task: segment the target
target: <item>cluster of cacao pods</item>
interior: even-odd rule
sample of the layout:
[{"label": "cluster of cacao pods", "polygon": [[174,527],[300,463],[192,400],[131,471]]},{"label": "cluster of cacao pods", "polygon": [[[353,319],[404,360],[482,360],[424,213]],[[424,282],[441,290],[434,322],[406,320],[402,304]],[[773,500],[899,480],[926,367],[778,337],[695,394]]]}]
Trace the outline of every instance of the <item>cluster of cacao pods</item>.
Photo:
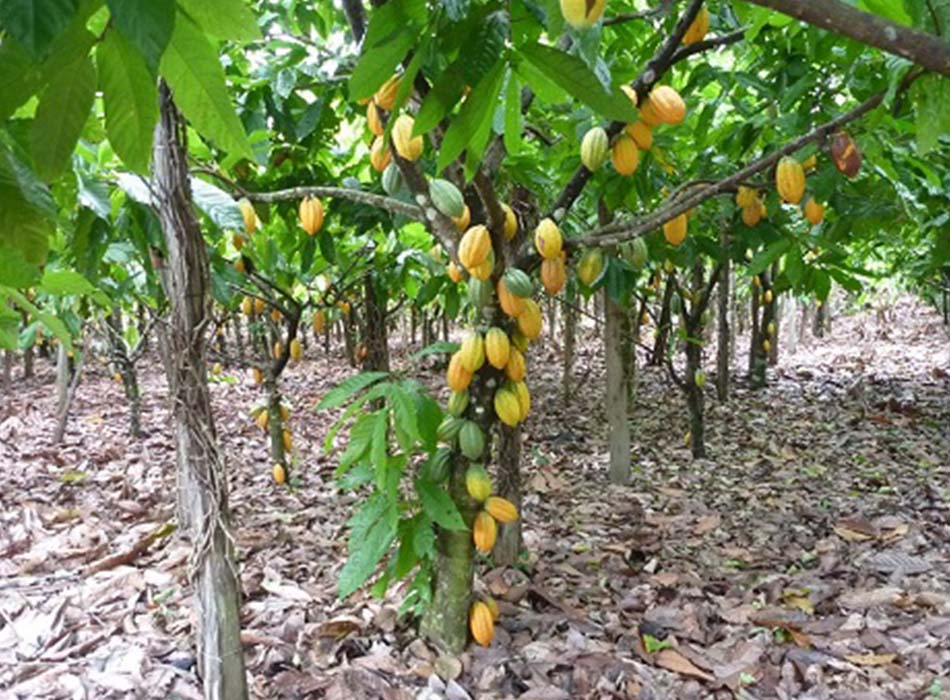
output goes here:
[{"label": "cluster of cacao pods", "polygon": [[754,227],[768,214],[766,206],[759,193],[756,189],[743,186],[739,186],[736,198],[736,204],[741,208],[741,217],[744,224],[749,227]]}]

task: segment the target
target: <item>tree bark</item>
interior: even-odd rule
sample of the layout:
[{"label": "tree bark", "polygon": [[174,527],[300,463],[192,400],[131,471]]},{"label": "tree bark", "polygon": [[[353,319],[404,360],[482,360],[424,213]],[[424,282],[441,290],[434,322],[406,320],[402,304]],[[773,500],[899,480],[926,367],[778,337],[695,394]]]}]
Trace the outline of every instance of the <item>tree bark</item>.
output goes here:
[{"label": "tree bark", "polygon": [[577,311],[573,303],[564,302],[563,308],[565,332],[564,347],[562,359],[562,379],[561,383],[562,395],[562,402],[565,407],[569,406],[573,382],[573,369],[576,339]]},{"label": "tree bark", "polygon": [[[134,364],[130,359],[123,335],[121,312],[116,309],[106,317],[106,323],[109,327],[108,334],[113,363],[122,380],[125,396],[129,406],[129,434],[136,439],[142,437],[140,415],[140,391]],[[139,342],[144,342],[144,338]]]},{"label": "tree bark", "polygon": [[628,395],[623,351],[621,347],[622,339],[622,326],[625,313],[621,306],[609,298],[605,290],[603,299],[605,311],[604,345],[606,370],[606,399],[605,404],[609,428],[609,477],[612,484],[629,484],[631,475],[630,436],[627,399]]},{"label": "tree bark", "polygon": [[[496,489],[501,496],[514,503],[520,514],[522,504],[520,482],[521,426],[512,428],[499,423],[498,469],[496,483]],[[499,523],[499,530],[496,542],[492,552],[495,564],[502,566],[511,566],[517,563],[522,547],[522,518],[512,523]]]},{"label": "tree bark", "polygon": [[237,571],[233,553],[225,463],[218,444],[207,385],[205,336],[208,319],[210,280],[207,251],[198,222],[193,211],[185,144],[185,126],[174,104],[169,88],[163,82],[160,87],[160,120],[156,127],[153,154],[153,190],[166,248],[165,264],[160,269],[163,286],[171,303],[164,349],[178,468],[179,518],[192,540],[191,574],[195,588],[198,664],[206,700],[242,700],[248,697],[246,674],[240,635],[240,602]]},{"label": "tree bark", "polygon": [[57,398],[56,425],[54,429],[53,440],[54,444],[61,444],[64,440],[70,408],[77,388],[80,383],[84,354],[80,349],[78,353],[78,361],[71,358],[64,345],[60,342],[57,358]]},{"label": "tree bark", "polygon": [[2,377],[2,381],[0,383],[5,393],[11,393],[12,391],[13,366],[15,357],[13,350],[6,350],[4,353]]},{"label": "tree bark", "polygon": [[728,230],[724,228],[720,237],[720,243],[722,251],[722,270],[719,277],[717,325],[718,334],[717,341],[717,378],[716,383],[717,397],[720,402],[725,402],[729,400],[730,386],[730,357],[731,329],[729,319],[730,311],[731,261],[728,255],[728,249],[730,242]]},{"label": "tree bark", "polygon": [[364,279],[364,304],[365,308],[363,341],[367,351],[362,367],[366,371],[381,371],[388,372],[390,368],[388,345],[387,318],[387,298],[384,290],[380,288],[380,284],[374,273],[368,273]]},{"label": "tree bark", "polygon": [[668,279],[663,296],[659,318],[657,322],[656,337],[650,363],[653,366],[659,366],[663,363],[666,353],[672,315],[671,308],[674,287],[672,279]]}]

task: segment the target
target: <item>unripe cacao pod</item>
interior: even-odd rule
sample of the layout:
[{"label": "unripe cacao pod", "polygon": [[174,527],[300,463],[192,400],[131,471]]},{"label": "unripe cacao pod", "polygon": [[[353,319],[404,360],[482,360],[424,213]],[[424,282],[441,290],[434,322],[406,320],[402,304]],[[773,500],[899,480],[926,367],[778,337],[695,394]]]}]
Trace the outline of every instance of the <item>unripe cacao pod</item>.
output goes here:
[{"label": "unripe cacao pod", "polygon": [[461,354],[457,352],[451,357],[447,372],[447,385],[454,391],[463,391],[468,387],[472,380],[472,373],[466,370],[464,366]]},{"label": "unripe cacao pod", "polygon": [[529,341],[520,330],[516,330],[510,335],[511,347],[518,350],[523,353],[527,351],[529,345]]},{"label": "unripe cacao pod", "polygon": [[706,382],[706,378],[705,373],[701,370],[696,370],[694,374],[694,382],[697,387],[701,389],[705,386]]},{"label": "unripe cacao pod", "polygon": [[567,276],[565,264],[561,257],[550,259],[543,260],[540,274],[543,286],[547,294],[554,295],[560,292],[565,285]]},{"label": "unripe cacao pod", "polygon": [[460,232],[468,229],[471,219],[471,215],[469,207],[465,205],[463,212],[461,216],[453,219],[456,227]]},{"label": "unripe cacao pod", "polygon": [[506,376],[511,380],[515,382],[523,381],[526,375],[526,362],[523,353],[516,348],[511,348],[509,352],[509,359],[505,367]]},{"label": "unripe cacao pod", "polygon": [[465,477],[466,489],[470,497],[479,503],[483,502],[490,497],[492,490],[492,484],[490,478],[482,465],[471,465],[466,471]]},{"label": "unripe cacao pod", "polygon": [[639,163],[639,153],[636,145],[632,138],[625,133],[621,133],[615,140],[612,147],[611,156],[612,162],[617,173],[623,176],[631,176],[636,170]]},{"label": "unripe cacao pod", "polygon": [[786,156],[780,160],[776,169],[776,186],[779,194],[786,203],[798,204],[804,196],[806,180],[803,168],[796,159]]},{"label": "unripe cacao pod", "polygon": [[448,411],[452,416],[457,417],[461,416],[465,411],[469,403],[470,398],[468,390],[465,390],[460,392],[452,392],[448,402]]},{"label": "unripe cacao pod", "polygon": [[587,169],[593,172],[599,169],[606,161],[609,154],[609,143],[607,133],[603,128],[598,126],[587,131],[582,140],[581,147],[581,161]]},{"label": "unripe cacao pod", "polygon": [[485,447],[485,437],[483,432],[479,425],[473,421],[465,421],[459,433],[459,446],[462,453],[465,457],[471,460],[475,460],[481,457]]},{"label": "unripe cacao pod", "polygon": [[500,611],[497,603],[494,598],[488,597],[484,601],[487,606],[491,612],[493,620],[496,621],[500,618]]},{"label": "unripe cacao pod", "polygon": [[376,137],[371,145],[370,154],[371,165],[377,172],[383,172],[391,162],[391,152],[382,137]]},{"label": "unripe cacao pod", "polygon": [[508,289],[506,277],[507,275],[499,279],[497,286],[497,294],[500,307],[505,314],[512,317],[516,317],[523,312],[525,300],[515,295]]},{"label": "unripe cacao pod", "polygon": [[462,365],[468,372],[473,373],[477,372],[483,365],[485,359],[484,340],[480,333],[476,331],[470,331],[465,337],[462,342],[459,352],[462,358]]},{"label": "unripe cacao pod", "polygon": [[446,416],[437,428],[437,439],[441,442],[453,445],[458,436],[464,421],[458,417],[452,416]]},{"label": "unripe cacao pod", "polygon": [[447,217],[454,219],[460,217],[464,213],[465,203],[462,194],[454,184],[449,181],[444,179],[436,178],[431,181],[429,185],[429,193],[433,204],[437,210]]},{"label": "unripe cacao pod", "polygon": [[806,219],[813,225],[818,225],[823,221],[825,210],[824,206],[818,202],[813,198],[809,198],[804,207],[804,214]]},{"label": "unripe cacao pod", "polygon": [[676,90],[666,85],[654,88],[650,95],[650,105],[655,115],[663,122],[672,125],[679,124],[685,119],[686,107],[683,100]]},{"label": "unripe cacao pod", "polygon": [[861,168],[863,158],[861,153],[857,146],[850,136],[846,132],[842,131],[835,134],[831,139],[830,150],[833,160],[837,169],[849,178],[855,177]]},{"label": "unripe cacao pod", "polygon": [[576,29],[586,29],[591,27],[599,21],[605,9],[606,0],[560,0],[560,6],[562,14],[566,22]]},{"label": "unripe cacao pod", "polygon": [[772,303],[773,299],[773,293],[771,289],[767,289],[763,294],[763,304],[767,305]]},{"label": "unripe cacao pod", "polygon": [[326,322],[326,318],[324,310],[318,310],[313,314],[312,324],[314,331],[319,334],[323,332],[325,328]]},{"label": "unripe cacao pod", "polygon": [[704,4],[685,33],[682,42],[685,45],[693,44],[703,40],[708,32],[710,24],[710,13]]},{"label": "unripe cacao pod", "polygon": [[321,228],[323,224],[325,214],[323,205],[319,198],[313,197],[307,197],[302,200],[299,206],[299,218],[302,226],[309,236],[315,235]]},{"label": "unripe cacao pod", "polygon": [[490,234],[487,228],[483,225],[477,225],[468,229],[462,237],[458,250],[459,262],[469,271],[485,262],[492,248]]},{"label": "unripe cacao pod", "polygon": [[519,402],[520,414],[520,421],[524,420],[529,416],[531,405],[530,394],[527,386],[524,381],[512,381],[511,386]]},{"label": "unripe cacao pod", "polygon": [[687,232],[688,220],[685,214],[682,214],[664,223],[663,228],[664,237],[672,246],[679,246],[685,240]]},{"label": "unripe cacao pod", "polygon": [[512,241],[517,234],[518,228],[518,222],[516,214],[508,205],[503,203],[502,208],[505,214],[504,235],[506,241]]},{"label": "unripe cacao pod", "polygon": [[562,245],[562,237],[560,231],[555,223],[549,218],[545,218],[540,222],[535,231],[535,247],[543,259],[556,259],[560,256]]},{"label": "unripe cacao pod", "polygon": [[302,358],[302,346],[299,339],[295,338],[290,341],[290,355],[293,360],[298,361]]},{"label": "unripe cacao pod", "polygon": [[514,427],[521,421],[521,408],[516,395],[505,388],[500,388],[495,393],[493,403],[496,414],[501,421],[510,427]]},{"label": "unripe cacao pod", "polygon": [[491,365],[497,369],[502,369],[507,365],[510,355],[510,343],[507,334],[501,328],[495,327],[491,327],[487,332],[485,336],[485,354],[486,358]]},{"label": "unripe cacao pod", "polygon": [[477,309],[479,309],[490,303],[492,294],[492,288],[490,282],[484,281],[473,277],[468,280],[468,298],[470,305]]},{"label": "unripe cacao pod", "polygon": [[272,476],[275,482],[279,485],[285,484],[286,479],[286,471],[283,465],[279,463],[274,463],[272,470]]},{"label": "unripe cacao pod", "polygon": [[602,273],[604,268],[603,254],[600,248],[593,248],[586,251],[578,264],[577,271],[578,277],[583,284],[589,287],[599,278]]},{"label": "unripe cacao pod", "polygon": [[769,336],[774,336],[776,331],[776,326],[774,322],[774,321],[768,324],[767,328],[767,332]]},{"label": "unripe cacao pod", "polygon": [[396,164],[390,162],[383,171],[382,180],[382,185],[384,190],[388,195],[393,196],[405,189],[405,184],[401,172]]},{"label": "unripe cacao pod", "polygon": [[514,296],[521,298],[529,298],[534,293],[533,285],[529,276],[521,269],[510,267],[505,272],[504,279],[506,287]]},{"label": "unripe cacao pod", "polygon": [[541,310],[535,301],[530,298],[524,301],[525,306],[523,311],[516,317],[518,328],[525,336],[529,341],[534,340],[540,335],[542,329],[543,319]]},{"label": "unripe cacao pod", "polygon": [[246,199],[241,199],[238,203],[242,216],[244,222],[245,230],[248,235],[252,235],[258,228],[260,224],[260,220],[251,202]]},{"label": "unripe cacao pod", "polygon": [[518,511],[514,504],[504,498],[496,496],[491,496],[485,502],[484,508],[497,522],[508,523],[515,522],[518,518]]},{"label": "unripe cacao pod", "polygon": [[450,472],[452,452],[450,448],[439,448],[422,467],[421,476],[427,480],[436,483],[441,483],[448,477]]},{"label": "unripe cacao pod", "polygon": [[392,111],[399,90],[400,78],[398,75],[394,75],[381,85],[373,97],[373,101],[381,108],[387,111]]},{"label": "unripe cacao pod", "polygon": [[652,149],[653,139],[651,128],[641,121],[637,121],[627,125],[625,131],[633,140],[638,149],[644,151]]},{"label": "unripe cacao pod", "polygon": [[647,263],[649,259],[649,252],[646,243],[641,236],[631,241],[630,254],[627,261],[633,266],[639,269],[644,267]]},{"label": "unripe cacao pod", "polygon": [[396,119],[391,132],[391,137],[393,146],[398,154],[403,158],[409,161],[415,161],[420,157],[423,151],[424,145],[422,136],[412,136],[414,124],[414,119],[407,114],[402,114]]},{"label": "unripe cacao pod", "polygon": [[476,516],[473,525],[473,539],[476,549],[480,552],[486,554],[490,553],[495,543],[497,535],[497,525],[495,520],[491,515],[484,511],[480,511]]},{"label": "unripe cacao pod", "polygon": [[374,136],[382,136],[384,133],[384,128],[376,104],[372,101],[368,103],[366,112],[367,124],[370,131]]},{"label": "unripe cacao pod", "polygon": [[458,266],[453,261],[449,263],[447,269],[447,273],[449,277],[453,282],[453,283],[458,284],[462,279],[462,273]]},{"label": "unripe cacao pod", "polygon": [[766,354],[770,352],[771,346],[771,342],[767,339],[762,342],[762,346],[763,350]]},{"label": "unripe cacao pod", "polygon": [[[480,645],[484,647],[490,646],[494,635],[494,623],[490,609],[485,603],[478,601],[472,604],[469,615],[469,626],[473,639]],[[562,0],[562,4],[565,2],[583,2],[583,0]],[[598,0],[602,3],[606,0]]]}]

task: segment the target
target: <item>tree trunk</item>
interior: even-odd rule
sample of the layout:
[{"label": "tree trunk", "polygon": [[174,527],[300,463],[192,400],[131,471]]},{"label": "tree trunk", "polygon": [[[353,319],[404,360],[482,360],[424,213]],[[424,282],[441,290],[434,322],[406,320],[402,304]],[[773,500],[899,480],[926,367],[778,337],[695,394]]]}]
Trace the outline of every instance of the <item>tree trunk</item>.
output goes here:
[{"label": "tree trunk", "polygon": [[565,302],[563,306],[564,322],[564,347],[562,359],[562,402],[565,407],[569,406],[572,389],[573,379],[573,369],[576,340],[577,311],[573,303]]},{"label": "tree trunk", "polygon": [[605,311],[604,346],[606,370],[606,399],[605,404],[609,428],[609,452],[610,456],[609,475],[612,484],[629,484],[631,475],[630,437],[627,400],[628,394],[622,345],[622,326],[625,313],[621,306],[609,298],[605,290],[603,299]]},{"label": "tree trunk", "polygon": [[[117,309],[106,317],[105,321],[109,328],[108,336],[113,363],[122,380],[125,396],[129,406],[129,432],[132,437],[137,439],[142,437],[140,417],[140,391],[135,367],[129,356],[123,335],[121,312]],[[144,343],[144,337],[139,341]]]},{"label": "tree trunk", "polygon": [[[702,388],[697,385],[696,377],[701,368],[702,347],[694,342],[687,342],[685,351],[686,357],[686,396],[690,419],[690,432],[692,456],[696,458],[706,458],[704,438],[704,393]],[[695,338],[697,332],[701,330],[698,326],[694,328],[687,327],[687,333],[690,338]]]},{"label": "tree trunk", "polygon": [[35,353],[33,344],[25,349],[23,357],[23,375],[24,379],[31,379],[34,375],[34,359]]},{"label": "tree trunk", "polygon": [[731,262],[728,256],[729,237],[727,229],[723,229],[720,239],[723,254],[722,261],[722,268],[719,279],[717,325],[718,332],[717,343],[717,378],[716,383],[717,397],[720,402],[725,402],[729,400],[730,386],[730,355],[731,331],[729,319],[730,305]]},{"label": "tree trunk", "polygon": [[824,338],[827,318],[827,310],[826,303],[822,303],[821,301],[816,301],[813,323],[813,336],[816,338]]},{"label": "tree trunk", "polygon": [[390,364],[388,348],[387,317],[386,307],[387,297],[373,273],[365,275],[364,282],[364,303],[365,307],[363,340],[367,351],[363,364],[363,371],[378,371],[389,372]]},{"label": "tree trunk", "polygon": [[74,361],[62,343],[60,343],[57,358],[57,400],[56,425],[54,429],[53,440],[54,444],[59,444],[63,442],[67,425],[69,412],[76,390],[80,382],[84,355],[81,349],[78,350],[78,361]]},{"label": "tree trunk", "polygon": [[[764,311],[764,316],[766,317],[765,324],[767,330],[766,335],[770,342],[770,346],[768,354],[768,362],[769,366],[776,366],[778,362],[778,357],[779,339],[781,327],[780,323],[781,309],[781,300],[773,288],[773,298],[772,303],[768,305]],[[770,275],[770,283],[776,279],[779,273],[778,262],[773,263]]]},{"label": "tree trunk", "polygon": [[[765,342],[769,340],[769,325],[772,321],[772,315],[774,307],[774,293],[772,289],[771,278],[768,273],[764,272],[760,275],[761,287],[755,289],[753,295],[753,327],[750,345],[750,384],[752,388],[763,388],[767,382],[768,351],[765,346]],[[771,302],[765,302],[769,294],[773,295]]]},{"label": "tree trunk", "polygon": [[5,393],[12,393],[12,388],[13,366],[15,358],[14,352],[11,350],[5,350],[4,355],[2,377],[2,382],[0,382]]},{"label": "tree trunk", "polygon": [[153,155],[153,191],[167,249],[165,263],[160,269],[163,285],[171,305],[165,338],[165,352],[178,471],[179,518],[192,540],[191,574],[195,588],[198,669],[202,678],[205,700],[242,700],[248,697],[243,651],[240,638],[240,604],[237,571],[232,544],[225,463],[217,441],[206,376],[205,329],[208,323],[210,280],[206,246],[193,210],[184,141],[186,131],[166,84],[160,84],[160,120],[156,128]]},{"label": "tree trunk", "polygon": [[650,363],[653,366],[659,366],[663,364],[666,355],[668,338],[670,330],[672,313],[671,312],[671,305],[673,293],[673,284],[672,279],[668,279],[663,296],[660,314],[657,322],[656,337]]},{"label": "tree trunk", "polygon": [[[521,427],[512,428],[499,423],[498,472],[496,482],[497,492],[503,497],[514,503],[520,514],[521,510],[520,456],[521,452]],[[492,552],[495,564],[502,566],[511,566],[517,563],[522,547],[522,518],[512,523],[499,523],[499,530],[497,540]]]}]

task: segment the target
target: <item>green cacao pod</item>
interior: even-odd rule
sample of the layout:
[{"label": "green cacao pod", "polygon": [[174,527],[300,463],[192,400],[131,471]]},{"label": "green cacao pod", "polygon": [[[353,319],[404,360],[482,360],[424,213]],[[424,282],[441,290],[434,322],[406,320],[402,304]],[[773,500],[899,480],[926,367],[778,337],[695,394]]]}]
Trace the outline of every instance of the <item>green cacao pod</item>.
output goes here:
[{"label": "green cacao pod", "polygon": [[646,243],[643,238],[635,238],[630,244],[628,262],[637,269],[643,268],[647,263],[649,259],[649,252]]},{"label": "green cacao pod", "polygon": [[454,184],[447,180],[436,178],[431,181],[429,187],[429,194],[435,208],[444,215],[453,219],[461,217],[464,212],[465,203],[462,194]]},{"label": "green cacao pod", "polygon": [[581,145],[581,160],[585,167],[592,172],[598,170],[606,161],[610,154],[609,140],[606,131],[602,128],[598,126],[591,129],[584,135]]},{"label": "green cacao pod", "polygon": [[450,470],[452,451],[448,448],[443,448],[438,449],[426,462],[423,466],[421,473],[422,477],[427,480],[432,482],[439,483],[443,482],[448,477]]},{"label": "green cacao pod", "polygon": [[405,188],[405,184],[401,172],[395,163],[390,163],[383,172],[382,179],[382,186],[384,190],[388,195],[393,196],[400,192]]},{"label": "green cacao pod", "polygon": [[479,502],[483,502],[490,497],[492,490],[492,484],[488,474],[482,465],[474,464],[467,469],[465,476],[466,488],[470,496],[475,500]]},{"label": "green cacao pod", "polygon": [[504,280],[507,290],[513,295],[520,298],[528,298],[532,296],[533,290],[533,285],[529,276],[523,271],[517,268],[509,268],[504,275]]},{"label": "green cacao pod", "polygon": [[446,416],[440,424],[437,430],[437,437],[440,442],[451,444],[459,437],[462,428],[465,421],[459,418],[452,416]]},{"label": "green cacao pod", "polygon": [[460,417],[466,409],[469,403],[469,392],[465,390],[461,392],[452,392],[448,402],[448,410],[452,417]]},{"label": "green cacao pod", "polygon": [[458,435],[459,446],[462,453],[465,457],[471,460],[479,459],[483,454],[485,447],[485,437],[483,431],[476,422],[464,420]]},{"label": "green cacao pod", "polygon": [[593,248],[586,251],[578,264],[577,270],[578,278],[587,286],[591,286],[600,276],[604,267],[604,263],[602,251],[598,248]]},{"label": "green cacao pod", "polygon": [[479,280],[473,277],[468,280],[468,298],[470,305],[477,309],[487,305],[491,300],[493,292],[491,282]]}]

